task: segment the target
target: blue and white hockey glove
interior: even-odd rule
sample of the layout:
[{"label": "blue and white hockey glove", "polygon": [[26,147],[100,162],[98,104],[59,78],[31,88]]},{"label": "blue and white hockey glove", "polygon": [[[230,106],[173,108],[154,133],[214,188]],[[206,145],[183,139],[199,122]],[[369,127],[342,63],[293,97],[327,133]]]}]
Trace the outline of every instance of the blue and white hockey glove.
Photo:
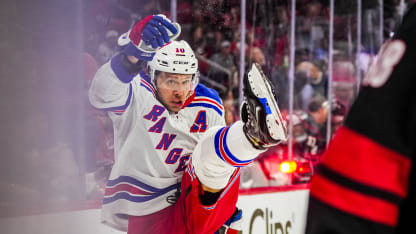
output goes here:
[{"label": "blue and white hockey glove", "polygon": [[127,55],[136,57],[140,60],[148,61],[152,60],[156,50],[159,47],[161,47],[178,37],[181,31],[180,25],[177,23],[172,23],[165,15],[160,14],[158,15],[151,15],[143,19],[134,25],[133,28],[126,33],[121,35],[118,41],[119,46],[123,47],[122,51]]}]

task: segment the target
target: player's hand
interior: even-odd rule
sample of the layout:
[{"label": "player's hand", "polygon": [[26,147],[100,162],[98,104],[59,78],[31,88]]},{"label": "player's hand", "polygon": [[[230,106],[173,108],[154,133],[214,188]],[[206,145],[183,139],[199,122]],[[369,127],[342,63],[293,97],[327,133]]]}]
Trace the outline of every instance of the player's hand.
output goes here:
[{"label": "player's hand", "polygon": [[123,35],[119,39],[119,45],[124,47],[123,51],[127,55],[133,56],[141,60],[150,61],[153,57],[157,47],[161,47],[168,43],[173,39],[179,36],[180,30],[180,26],[176,23],[172,23],[166,16],[162,15],[151,15],[136,23],[133,27],[129,32]]},{"label": "player's hand", "polygon": [[[154,48],[161,47],[170,41],[169,30],[171,35],[174,35],[178,33],[178,30],[166,16],[162,15],[154,15],[153,17],[152,15],[143,29],[141,39],[147,44],[145,45],[150,45]],[[132,31],[131,31],[129,36],[131,40],[135,40],[134,42],[137,46],[136,41],[138,44],[137,37],[140,37],[140,26],[134,26]],[[135,30],[136,28],[138,31],[137,33]],[[148,19],[149,17],[145,18]]]}]

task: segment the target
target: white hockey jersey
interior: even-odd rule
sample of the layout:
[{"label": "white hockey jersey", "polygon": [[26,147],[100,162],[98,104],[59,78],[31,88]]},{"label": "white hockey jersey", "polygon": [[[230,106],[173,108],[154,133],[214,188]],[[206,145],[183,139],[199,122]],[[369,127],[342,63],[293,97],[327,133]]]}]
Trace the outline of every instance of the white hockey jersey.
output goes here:
[{"label": "white hockey jersey", "polygon": [[171,205],[168,200],[172,198],[179,187],[183,172],[188,163],[190,156],[201,136],[207,129],[217,125],[225,126],[222,103],[216,91],[208,88],[201,84],[197,86],[193,95],[188,99],[184,108],[177,113],[170,113],[156,98],[155,89],[152,85],[148,76],[143,71],[134,77],[131,82],[125,84],[120,76],[128,76],[114,59],[108,63],[103,65],[96,74],[89,91],[90,102],[97,108],[108,111],[114,126],[115,163],[112,169],[107,185],[103,201],[102,218],[104,222],[120,230],[127,230],[127,215],[147,215],[158,211]]}]

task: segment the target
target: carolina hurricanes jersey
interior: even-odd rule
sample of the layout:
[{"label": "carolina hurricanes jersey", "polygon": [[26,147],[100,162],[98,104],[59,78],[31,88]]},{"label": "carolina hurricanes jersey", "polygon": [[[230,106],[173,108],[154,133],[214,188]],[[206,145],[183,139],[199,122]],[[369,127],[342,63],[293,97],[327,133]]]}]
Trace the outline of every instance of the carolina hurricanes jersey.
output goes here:
[{"label": "carolina hurricanes jersey", "polygon": [[149,77],[143,72],[134,77],[131,82],[127,83],[122,82],[117,71],[120,67],[113,60],[99,68],[93,81],[89,92],[90,102],[97,108],[108,111],[114,126],[114,140],[115,162],[108,181],[103,201],[103,221],[120,229],[126,229],[127,221],[120,218],[126,215],[145,215],[153,213],[171,205],[169,201],[175,194],[180,185],[183,172],[187,165],[191,154],[200,137],[208,128],[219,125],[224,126],[223,105],[217,93],[201,84],[198,84],[193,95],[187,100],[183,109],[177,113],[170,113],[156,97],[155,89],[150,81]]}]

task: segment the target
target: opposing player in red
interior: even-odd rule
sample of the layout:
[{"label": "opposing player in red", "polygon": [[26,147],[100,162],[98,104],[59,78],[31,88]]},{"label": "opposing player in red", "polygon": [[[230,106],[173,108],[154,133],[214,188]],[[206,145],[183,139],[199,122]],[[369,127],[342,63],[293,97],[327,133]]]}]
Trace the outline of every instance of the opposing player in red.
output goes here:
[{"label": "opposing player in red", "polygon": [[415,168],[416,138],[416,74],[415,70],[416,58],[416,5],[413,5],[403,19],[402,24],[392,38],[387,41],[381,48],[376,60],[370,68],[363,81],[363,86],[346,119],[345,126],[339,128],[323,157],[318,172],[312,179],[310,190],[311,195],[309,204],[306,234],[348,234],[352,233],[369,234],[377,233],[390,234],[414,233],[414,213],[416,206],[416,172]]},{"label": "opposing player in red", "polygon": [[103,202],[102,217],[104,222],[118,229],[134,233],[214,233],[224,224],[231,228],[228,233],[236,232],[235,226],[241,221],[241,211],[235,208],[238,196],[240,170],[268,148],[286,139],[286,130],[269,81],[257,66],[253,65],[244,81],[244,92],[245,98],[241,112],[242,121],[238,121],[227,127],[225,123],[222,102],[216,92],[198,83],[198,62],[190,46],[184,41],[175,41],[180,32],[180,26],[161,15],[151,15],[139,22],[119,40],[120,45],[124,46],[123,50],[100,68],[96,74],[89,92],[90,101],[95,107],[106,110],[113,122],[115,141],[115,163],[108,181]]}]

